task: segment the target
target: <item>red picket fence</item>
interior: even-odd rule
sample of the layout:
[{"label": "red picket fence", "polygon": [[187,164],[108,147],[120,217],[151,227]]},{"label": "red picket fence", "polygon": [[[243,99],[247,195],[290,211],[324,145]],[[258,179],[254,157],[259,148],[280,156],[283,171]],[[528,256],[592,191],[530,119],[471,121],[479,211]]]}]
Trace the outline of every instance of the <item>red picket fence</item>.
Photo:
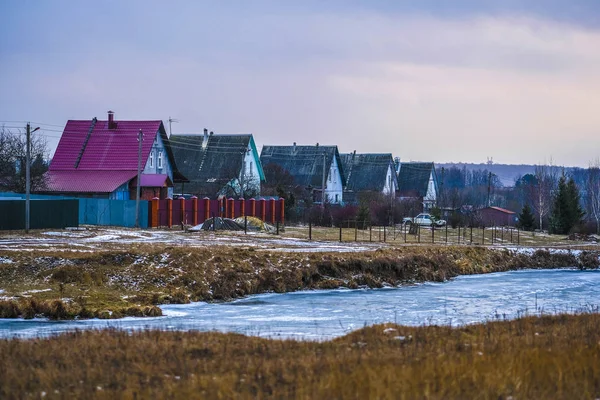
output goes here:
[{"label": "red picket fence", "polygon": [[206,198],[200,199],[193,197],[189,199],[182,198],[161,200],[154,197],[149,203],[149,227],[157,227],[162,226],[169,227],[181,225],[197,225],[212,217],[236,218],[242,216],[252,216],[257,217],[266,222],[273,224],[279,222],[282,226],[285,222],[284,199],[233,199],[233,198],[217,200]]}]

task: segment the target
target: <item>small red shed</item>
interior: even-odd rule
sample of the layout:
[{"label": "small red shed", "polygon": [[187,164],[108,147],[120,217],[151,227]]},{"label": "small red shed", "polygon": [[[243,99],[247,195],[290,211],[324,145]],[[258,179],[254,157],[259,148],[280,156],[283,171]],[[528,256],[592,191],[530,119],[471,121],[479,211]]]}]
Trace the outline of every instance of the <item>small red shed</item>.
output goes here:
[{"label": "small red shed", "polygon": [[499,207],[491,206],[479,210],[480,215],[482,223],[486,226],[515,226],[517,221],[517,215],[515,212]]}]

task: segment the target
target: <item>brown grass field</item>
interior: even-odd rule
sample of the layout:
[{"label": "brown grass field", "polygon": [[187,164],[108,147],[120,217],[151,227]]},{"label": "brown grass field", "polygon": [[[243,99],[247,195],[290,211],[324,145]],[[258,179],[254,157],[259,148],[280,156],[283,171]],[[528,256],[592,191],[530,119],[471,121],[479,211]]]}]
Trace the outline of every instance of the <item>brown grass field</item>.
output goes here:
[{"label": "brown grass field", "polygon": [[111,330],[78,332],[45,339],[25,340],[0,340],[0,399],[48,398],[175,399],[289,398],[308,399],[593,399],[600,397],[600,314],[583,314],[574,316],[533,317],[454,328],[446,327],[410,327],[383,325],[364,328],[339,339],[321,343],[262,339],[235,334],[151,331],[132,333]]},{"label": "brown grass field", "polygon": [[542,249],[529,253],[519,253],[479,246],[413,246],[387,247],[369,251],[339,253],[335,252],[304,253],[228,246],[194,247],[153,244],[131,244],[122,249],[101,249],[90,252],[79,252],[66,249],[17,251],[0,251],[0,257],[11,262],[0,263],[0,316],[5,318],[42,316],[59,319],[99,317],[104,318],[118,318],[122,316],[160,316],[159,304],[198,301],[222,301],[265,292],[287,292],[305,289],[317,289],[377,287],[427,281],[443,281],[462,274],[486,273],[529,268],[562,268],[566,267],[599,268],[599,251],[586,251],[579,253],[555,253]]}]

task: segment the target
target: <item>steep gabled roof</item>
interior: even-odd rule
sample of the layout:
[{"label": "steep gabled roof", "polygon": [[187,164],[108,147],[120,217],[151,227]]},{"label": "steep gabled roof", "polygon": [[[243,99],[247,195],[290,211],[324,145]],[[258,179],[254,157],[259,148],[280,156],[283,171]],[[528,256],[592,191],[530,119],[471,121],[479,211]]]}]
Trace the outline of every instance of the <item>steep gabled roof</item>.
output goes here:
[{"label": "steep gabled roof", "polygon": [[[347,154],[340,154],[343,166],[347,179],[345,190],[357,192],[364,191],[374,191],[381,192],[387,183],[386,181],[388,170],[393,168],[393,159],[391,153],[373,153],[363,154],[349,153]],[[394,172],[391,177],[395,180],[396,176]]]},{"label": "steep gabled roof", "polygon": [[406,196],[425,197],[427,194],[429,180],[432,173],[434,174],[434,183],[436,178],[435,179],[434,162],[411,162],[409,163],[401,163],[398,178],[398,184],[400,196]]},{"label": "steep gabled roof", "polygon": [[[116,129],[108,129],[108,121],[97,121],[91,132],[92,120],[69,120],[66,125],[48,170],[137,170],[138,156],[138,131],[142,130],[144,137],[142,144],[142,161],[144,165],[148,157],[154,141],[162,126],[162,121],[117,121]],[[77,161],[81,152],[81,159],[76,167]]]},{"label": "steep gabled roof", "polygon": [[[249,145],[257,161],[259,158],[252,134],[212,134],[208,136],[206,146],[203,146],[204,134],[185,134],[183,135],[172,135],[170,139],[172,144],[174,155],[179,167],[184,175],[189,179],[190,183],[186,185],[186,191],[203,196],[213,197],[227,184],[240,176],[243,160]],[[264,180],[264,174],[259,161],[257,165],[260,181]]]},{"label": "steep gabled roof", "polygon": [[265,145],[262,149],[260,158],[263,168],[272,163],[279,165],[293,177],[296,184],[307,187],[321,188],[324,164],[323,163],[323,154],[325,154],[325,170],[327,174],[335,157],[338,166],[342,181],[342,186],[346,186],[346,178],[341,158],[338,151],[337,146],[319,146],[321,145],[289,146]]},{"label": "steep gabled roof", "polygon": [[141,157],[143,169],[157,135],[160,135],[173,170],[173,179],[176,183],[188,180],[178,171],[164,126],[160,120],[146,121],[115,121],[113,127],[109,129],[109,121],[94,120],[68,120],[47,173],[49,183],[48,187],[49,191],[68,192],[88,192],[109,193],[128,181],[137,174],[138,160],[138,132],[142,129],[143,136]]}]

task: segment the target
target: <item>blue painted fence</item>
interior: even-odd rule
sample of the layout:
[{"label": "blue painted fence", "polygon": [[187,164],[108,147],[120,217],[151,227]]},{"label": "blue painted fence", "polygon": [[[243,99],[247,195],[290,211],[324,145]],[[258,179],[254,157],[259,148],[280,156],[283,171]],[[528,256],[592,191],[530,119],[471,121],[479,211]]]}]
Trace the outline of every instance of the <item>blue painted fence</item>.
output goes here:
[{"label": "blue painted fence", "polygon": [[[86,198],[79,198],[79,224],[112,226],[135,227],[135,200],[117,200]],[[140,228],[148,228],[148,201],[141,200],[139,210],[139,224]]]}]

